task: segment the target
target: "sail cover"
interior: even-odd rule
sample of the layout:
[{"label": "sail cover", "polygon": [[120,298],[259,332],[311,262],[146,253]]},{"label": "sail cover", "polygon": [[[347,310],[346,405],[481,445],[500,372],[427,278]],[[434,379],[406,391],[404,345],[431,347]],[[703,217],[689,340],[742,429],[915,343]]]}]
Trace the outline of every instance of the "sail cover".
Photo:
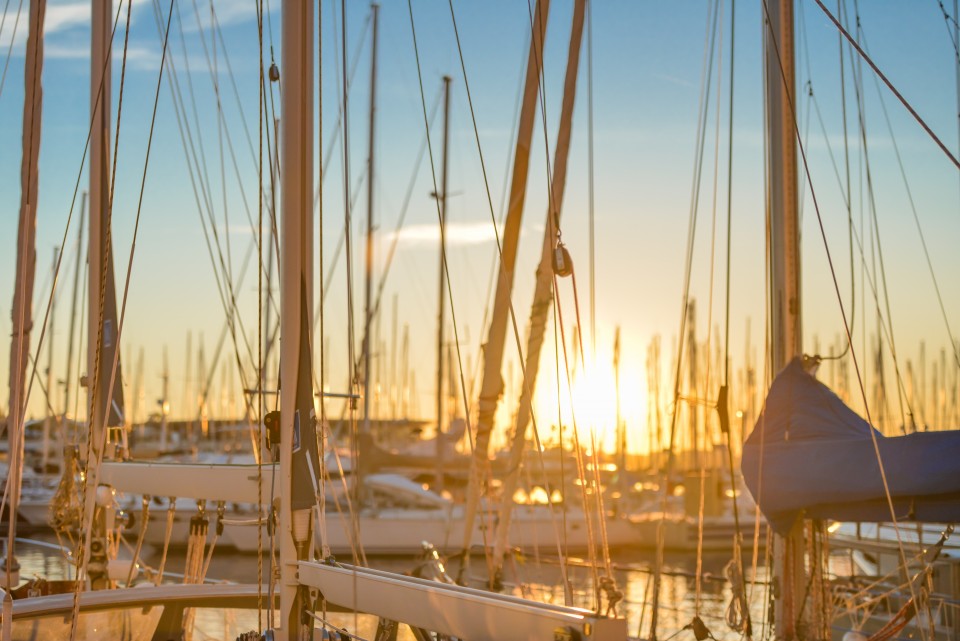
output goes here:
[{"label": "sail cover", "polygon": [[960,430],[915,433],[894,437],[884,437],[806,370],[800,358],[794,358],[775,379],[768,394],[764,409],[751,435],[745,442],[741,466],[745,482],[761,510],[778,533],[786,534],[798,517],[852,521],[892,521],[891,513],[878,460],[882,463],[897,519],[936,522],[960,522]]}]

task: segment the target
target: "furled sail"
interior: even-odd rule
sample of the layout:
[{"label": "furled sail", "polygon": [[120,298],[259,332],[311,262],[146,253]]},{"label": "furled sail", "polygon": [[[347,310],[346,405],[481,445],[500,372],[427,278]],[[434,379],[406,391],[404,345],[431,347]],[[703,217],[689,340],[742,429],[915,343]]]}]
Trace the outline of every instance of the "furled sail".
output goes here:
[{"label": "furled sail", "polygon": [[296,407],[294,417],[292,466],[293,486],[291,498],[292,509],[296,510],[312,508],[316,503],[320,470],[318,449],[316,418],[312,382],[311,346],[309,332],[311,325],[309,316],[305,282],[301,281],[300,304],[301,315],[296,390]]},{"label": "furled sail", "polygon": [[744,480],[761,510],[778,533],[786,533],[798,517],[852,521],[892,521],[880,465],[881,460],[897,520],[960,522],[960,430],[915,433],[894,437],[885,437],[847,406],[829,389],[804,368],[803,359],[795,358],[778,374],[768,394],[764,409],[755,428],[745,443],[741,465]]}]

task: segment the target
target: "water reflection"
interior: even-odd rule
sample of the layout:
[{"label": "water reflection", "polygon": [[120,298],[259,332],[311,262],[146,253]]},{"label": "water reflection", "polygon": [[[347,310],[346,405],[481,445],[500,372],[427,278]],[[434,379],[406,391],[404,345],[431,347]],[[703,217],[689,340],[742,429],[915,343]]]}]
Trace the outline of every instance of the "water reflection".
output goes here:
[{"label": "water reflection", "polygon": [[[664,560],[658,621],[658,638],[663,639],[680,631],[698,614],[718,641],[733,641],[741,638],[741,634],[730,629],[724,620],[733,594],[722,572],[731,555],[709,555],[703,559],[701,581],[696,580],[696,560],[693,556],[667,555]],[[564,604],[594,610],[597,606],[596,580],[606,575],[602,568],[596,571],[582,559],[576,559],[562,567],[554,557],[533,554],[512,556],[504,567],[503,592],[554,604]],[[636,551],[615,553],[612,558],[613,578],[624,597],[617,607],[618,615],[627,618],[629,635],[648,639],[651,617],[653,553]],[[56,538],[43,536],[49,547],[20,542],[17,549],[23,579],[41,576],[48,578],[65,578],[71,570],[66,557],[54,548]],[[270,573],[269,560],[265,559],[259,571],[256,555],[237,554],[224,549],[215,552],[208,574],[209,579],[253,583]],[[232,630],[252,629],[258,626],[256,613],[198,612],[197,625],[204,637],[224,638],[222,630],[225,623]],[[376,621],[366,617],[329,613],[327,621],[370,639],[376,629]],[[482,555],[475,555],[462,575],[472,587],[486,587],[488,583],[487,566]],[[753,620],[761,621],[765,595],[766,568],[759,568],[757,586],[748,586]],[[409,572],[418,564],[414,559],[394,557],[369,558],[371,567],[396,572]],[[173,549],[168,554],[165,581],[177,582],[185,564],[183,549]],[[147,565],[157,567],[161,560],[161,549],[144,549]],[[452,558],[447,561],[447,571],[453,577],[461,573],[460,559]],[[565,603],[564,572],[571,587],[571,602]],[[675,639],[693,641],[693,631],[681,631]],[[754,634],[760,637],[760,624],[754,623]]]}]

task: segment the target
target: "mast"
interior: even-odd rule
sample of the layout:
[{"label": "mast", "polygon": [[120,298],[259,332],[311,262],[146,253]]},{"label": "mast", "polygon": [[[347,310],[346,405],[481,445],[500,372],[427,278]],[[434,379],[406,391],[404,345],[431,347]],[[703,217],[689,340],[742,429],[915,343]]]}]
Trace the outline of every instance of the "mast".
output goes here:
[{"label": "mast", "polygon": [[537,378],[546,325],[553,296],[554,270],[554,254],[558,251],[559,225],[565,186],[568,159],[585,12],[585,0],[575,0],[562,104],[553,168],[552,192],[546,217],[540,262],[536,274],[536,282],[530,317],[530,329],[526,353],[525,372],[508,466],[509,472],[503,483],[494,553],[494,561],[497,571],[501,569],[511,522],[512,498],[519,482],[519,473],[528,424],[531,420],[533,396]]},{"label": "mast", "polygon": [[[103,459],[108,427],[123,426],[122,371],[118,353],[116,298],[112,253],[109,237],[111,215],[110,150],[111,99],[112,0],[92,3],[90,99],[91,103],[90,180],[88,215],[90,219],[88,244],[88,332],[87,353],[88,427],[87,460],[89,466]],[[96,502],[96,474],[86,474],[83,522],[94,526],[83,538],[82,567],[78,570],[87,574],[95,590],[107,587],[104,524],[93,519]],[[113,389],[108,388],[115,359],[117,364]],[[96,559],[92,553],[92,539],[98,540]]]},{"label": "mast", "polygon": [[[46,474],[50,453],[51,428],[56,420],[56,412],[53,406],[54,389],[53,382],[54,331],[55,309],[56,296],[51,296],[49,319],[47,333],[47,353],[48,357],[46,371],[46,386],[47,408],[42,430],[41,474]],[[51,270],[51,283],[56,284],[57,268],[59,256],[59,248],[54,246],[53,259]]]},{"label": "mast", "polygon": [[370,423],[371,335],[372,313],[371,301],[372,291],[374,215],[375,159],[375,113],[376,105],[379,5],[375,3],[371,5],[372,17],[372,43],[370,89],[367,190],[368,206],[365,264],[365,324],[362,350],[364,359],[363,368],[364,381],[363,396],[364,421],[363,426],[364,433],[369,435],[371,430]]},{"label": "mast", "polygon": [[621,343],[621,335],[619,324],[615,329],[613,353],[613,361],[615,396],[615,419],[617,443],[617,465],[620,493],[624,495],[627,486],[625,477],[627,454],[627,434],[626,425],[622,419],[621,408],[620,373]]},{"label": "mast", "polygon": [[22,135],[21,190],[17,245],[16,284],[14,288],[9,383],[10,390],[7,423],[10,463],[8,479],[11,483],[7,511],[9,525],[6,553],[0,578],[6,588],[14,588],[19,582],[19,565],[13,552],[16,533],[16,517],[21,485],[22,447],[22,433],[25,410],[25,383],[26,367],[30,349],[31,313],[36,262],[36,208],[38,197],[38,164],[40,144],[42,103],[43,28],[46,8],[46,0],[30,0],[29,30],[25,58],[25,86]]},{"label": "mast", "polygon": [[463,547],[466,551],[470,545],[476,509],[480,498],[481,488],[489,469],[488,448],[497,406],[504,390],[501,373],[504,345],[510,310],[510,299],[526,189],[532,133],[536,112],[540,73],[550,0],[537,0],[534,10],[533,23],[513,166],[508,210],[505,222],[501,257],[491,321],[484,349],[484,366],[478,405],[477,437],[471,468],[468,494],[465,514]]},{"label": "mast", "polygon": [[284,0],[282,14],[282,58],[284,69],[281,115],[281,202],[282,206],[280,272],[281,330],[280,361],[280,440],[279,505],[280,620],[274,637],[280,641],[310,637],[312,620],[307,628],[300,614],[311,602],[309,591],[298,583],[297,561],[309,559],[313,542],[312,516],[317,494],[319,464],[315,409],[312,382],[313,237],[314,47],[314,9],[312,1]]},{"label": "mast", "polygon": [[444,125],[441,194],[434,194],[440,201],[440,244],[438,308],[436,391],[436,415],[437,419],[436,436],[436,492],[440,493],[443,488],[443,445],[442,441],[444,406],[443,388],[444,370],[444,336],[446,273],[446,253],[444,228],[446,224],[447,211],[449,155],[449,106],[451,77],[447,75],[443,77],[444,95]]},{"label": "mast", "polygon": [[[770,300],[772,366],[775,373],[781,371],[793,357],[801,353],[800,260],[798,217],[798,188],[794,98],[795,94],[793,4],[791,0],[766,1],[768,24],[765,32],[765,60],[767,115],[767,212],[769,224]],[[780,596],[775,605],[776,639],[787,641],[797,638],[796,619],[801,611],[805,585],[803,523],[799,522],[787,537],[774,536],[774,581],[780,585]]]},{"label": "mast", "polygon": [[164,345],[163,354],[162,395],[159,401],[160,411],[160,451],[165,452],[168,447],[168,425],[169,403],[169,378],[168,355],[166,344]]},{"label": "mast", "polygon": [[[91,84],[90,91],[92,122],[90,153],[88,284],[88,357],[87,380],[91,424],[96,445],[103,441],[97,437],[105,428],[123,426],[122,368],[117,352],[117,310],[112,248],[108,241],[111,212],[110,174],[111,156],[110,144],[112,80],[110,54],[112,43],[113,0],[104,0],[92,3],[91,65]],[[113,390],[107,390],[115,358],[117,367]]]},{"label": "mast", "polygon": [[64,384],[64,401],[63,424],[65,429],[70,396],[73,371],[72,366],[75,343],[75,327],[77,315],[77,307],[80,277],[83,256],[82,243],[86,213],[87,195],[85,191],[82,196],[79,226],[77,240],[77,254],[76,258],[71,306],[71,316],[68,343],[68,351]]}]

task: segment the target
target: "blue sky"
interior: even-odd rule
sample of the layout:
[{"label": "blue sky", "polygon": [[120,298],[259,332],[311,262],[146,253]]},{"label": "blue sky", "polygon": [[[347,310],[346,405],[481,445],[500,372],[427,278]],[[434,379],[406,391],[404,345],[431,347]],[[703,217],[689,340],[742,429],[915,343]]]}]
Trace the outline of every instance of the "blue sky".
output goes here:
[{"label": "blue sky", "polygon": [[[653,335],[662,334],[665,370],[679,322],[708,3],[597,0],[592,10],[596,211],[596,362],[587,368],[608,381],[614,326],[622,326],[625,413],[641,429],[646,415],[645,348]],[[142,411],[159,397],[164,347],[169,351],[172,414],[191,414],[201,336],[208,370],[224,320],[166,77],[162,86],[122,341],[128,406],[132,405],[139,351],[144,350]],[[957,205],[960,187],[957,171],[867,68],[863,71],[864,111],[877,218],[895,336],[902,360],[914,357],[921,339],[931,354],[947,344],[946,333],[879,99],[885,101],[950,322],[958,317]],[[253,0],[216,0],[213,4],[224,41],[211,44],[209,0],[176,3],[169,53],[186,102],[197,145],[202,140],[206,177],[225,260],[235,276],[252,239],[246,211],[256,216],[257,173],[245,127],[257,149],[257,33]],[[493,229],[447,3],[413,1],[427,108],[436,102],[443,74],[452,75],[449,258],[455,311],[465,356],[476,371],[494,254]],[[42,316],[53,248],[62,238],[78,174],[89,122],[89,2],[51,1],[47,14],[35,315]],[[762,28],[760,3],[740,1],[736,5],[731,330],[735,367],[741,366],[748,317],[755,351],[762,345],[764,310]],[[529,29],[528,4],[519,0],[454,3],[496,217],[500,216]],[[956,57],[937,1],[873,0],[859,5],[865,39],[878,65],[950,148],[957,149]],[[376,177],[377,265],[382,269],[425,132],[407,3],[390,0],[382,4]],[[410,326],[410,365],[416,375],[416,409],[429,418],[433,411],[437,275],[436,214],[428,164],[420,165],[383,301],[378,368],[383,385],[391,383],[393,297],[397,298],[398,326]],[[809,98],[800,99],[801,126],[841,290],[848,302],[850,283],[846,214],[828,148],[844,167],[837,34],[812,0],[797,2],[798,79],[811,84],[828,133],[825,139]],[[133,2],[114,213],[115,262],[120,289],[126,273],[161,51],[152,0]],[[698,335],[707,336],[712,233],[716,243],[711,327],[722,328],[726,206],[730,1],[722,2],[719,115],[716,110],[717,68],[713,69],[691,292],[698,300]],[[537,118],[514,301],[522,338],[540,246],[546,203],[545,128],[553,156],[572,6],[571,0],[553,0],[544,59],[546,127]],[[0,240],[0,303],[8,311],[13,292],[23,90],[24,8],[0,102]],[[587,66],[581,66],[562,228],[577,269],[582,322],[589,327]],[[347,2],[347,48],[358,69],[350,93],[350,175],[360,196],[353,211],[354,255],[359,258],[366,213],[365,177],[369,59],[368,4]],[[803,228],[805,350],[831,343],[844,331],[811,203],[805,198]],[[347,309],[343,258],[332,276],[325,317],[330,388],[345,392]],[[339,2],[323,2],[323,146],[328,146],[338,118]],[[338,142],[324,185],[325,273],[343,228],[342,156]],[[867,220],[870,212],[857,133],[850,58],[844,50],[855,220]],[[59,287],[54,331],[56,372],[64,372],[76,226],[74,218]],[[876,339],[876,308],[856,258],[858,341]],[[237,292],[247,339],[256,346],[256,283],[252,269]],[[241,388],[229,339],[213,375],[214,396]],[[608,421],[610,396],[593,386],[577,415]],[[544,409],[556,395],[554,354],[548,349],[543,362]],[[270,0],[270,37],[281,72],[278,0]],[[361,261],[356,261],[354,302],[357,342],[362,330]],[[117,117],[123,24],[115,42],[113,115]],[[569,283],[564,283],[562,312],[568,329],[576,321]],[[12,2],[0,42],[0,60],[5,60],[16,2]],[[509,380],[518,381],[516,345],[508,340]],[[715,152],[718,156],[716,228],[712,222]],[[870,234],[864,240],[867,267],[877,264]],[[40,391],[34,388],[30,414],[41,413]],[[219,119],[212,77],[219,83],[223,116]],[[440,118],[431,133],[439,161]],[[2,313],[0,333],[9,336],[10,314]],[[240,344],[240,362],[249,371],[248,349]],[[234,72],[242,118],[225,61]],[[191,335],[191,373],[187,376],[187,333]],[[214,400],[210,412],[229,411]]]}]

